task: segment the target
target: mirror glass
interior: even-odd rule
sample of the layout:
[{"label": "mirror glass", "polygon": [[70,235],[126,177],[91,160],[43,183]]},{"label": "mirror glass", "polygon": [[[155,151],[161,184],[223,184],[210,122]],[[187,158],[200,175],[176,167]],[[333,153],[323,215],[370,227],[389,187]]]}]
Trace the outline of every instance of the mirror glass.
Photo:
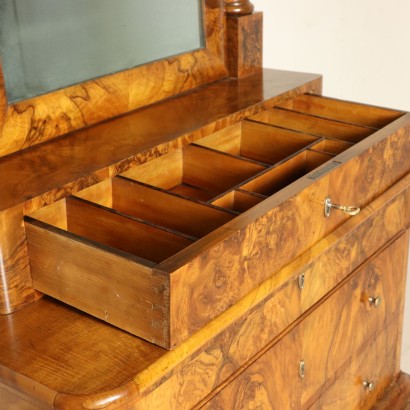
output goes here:
[{"label": "mirror glass", "polygon": [[6,87],[6,92],[9,103],[42,94],[84,81],[203,47],[204,40],[202,18],[202,0],[15,0],[0,0],[0,55]]}]

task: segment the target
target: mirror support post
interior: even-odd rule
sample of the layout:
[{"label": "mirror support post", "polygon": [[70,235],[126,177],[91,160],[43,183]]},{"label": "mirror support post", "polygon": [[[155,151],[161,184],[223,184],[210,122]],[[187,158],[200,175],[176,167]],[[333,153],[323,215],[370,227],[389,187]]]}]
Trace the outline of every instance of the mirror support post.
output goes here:
[{"label": "mirror support post", "polygon": [[232,0],[225,0],[225,11],[228,16],[240,16],[252,14],[252,13],[254,9],[254,5],[248,0],[242,0],[238,1]]},{"label": "mirror support post", "polygon": [[260,12],[253,12],[254,8],[253,4],[249,0],[237,1],[233,1],[225,0],[225,12],[227,16],[227,42],[228,64],[228,72],[231,77],[239,78],[260,72],[262,68],[263,25],[263,14]]}]

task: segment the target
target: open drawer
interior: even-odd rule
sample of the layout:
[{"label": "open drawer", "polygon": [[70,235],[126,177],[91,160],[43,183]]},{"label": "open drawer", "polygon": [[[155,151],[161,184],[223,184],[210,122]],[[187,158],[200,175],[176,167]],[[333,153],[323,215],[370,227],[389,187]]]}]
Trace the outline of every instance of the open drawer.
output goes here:
[{"label": "open drawer", "polygon": [[[287,102],[181,148],[131,169],[120,176],[102,182],[43,208],[28,216],[25,221],[33,280],[36,289],[163,347],[172,348],[226,309],[351,216],[329,205],[336,203],[350,206],[349,211],[355,213],[410,170],[410,115],[392,110],[377,108],[305,94]],[[326,197],[328,213],[324,214]]]}]

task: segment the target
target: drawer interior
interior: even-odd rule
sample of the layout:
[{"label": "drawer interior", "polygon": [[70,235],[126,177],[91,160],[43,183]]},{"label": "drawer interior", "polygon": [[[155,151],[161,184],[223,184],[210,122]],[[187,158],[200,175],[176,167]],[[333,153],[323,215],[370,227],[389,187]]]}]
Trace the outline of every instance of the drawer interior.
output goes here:
[{"label": "drawer interior", "polygon": [[[218,261],[206,267],[208,253],[221,244],[246,221],[254,221],[269,210],[261,202],[296,182],[305,187],[299,180],[333,159],[402,114],[396,111],[370,107],[308,95],[304,95],[262,112],[250,118],[130,169],[124,173],[91,186],[32,213],[25,219],[29,251],[36,289],[49,294],[108,321],[106,313],[90,306],[86,293],[82,305],[74,298],[61,293],[65,285],[59,285],[47,270],[64,268],[64,279],[69,282],[71,257],[81,251],[82,255],[88,255],[77,262],[76,269],[81,280],[89,274],[97,290],[100,285],[100,271],[87,264],[89,255],[97,262],[103,259],[112,264],[111,255],[116,255],[115,263],[120,265],[121,282],[127,292],[130,279],[134,281],[135,293],[129,292],[129,305],[124,307],[126,312],[134,309],[134,295],[141,291],[141,306],[148,306],[149,314],[140,313],[141,325],[132,323],[122,328],[151,340],[151,332],[155,333],[155,342],[169,348],[168,336],[158,335],[161,328],[168,329],[170,317],[166,317],[169,306],[169,294],[160,289],[172,289],[171,273],[180,269],[181,284],[187,288],[190,284],[184,266],[196,260],[199,273],[205,269],[226,270],[228,265],[220,266]],[[53,263],[42,249],[49,246],[50,237],[56,243]],[[118,318],[109,322],[122,327],[122,314],[118,313]],[[159,310],[164,317],[164,325],[156,325]],[[232,220],[254,208],[255,214],[250,213],[231,224]],[[161,298],[161,309],[154,309],[160,302],[152,302],[151,297]],[[269,260],[275,260],[276,245],[269,249],[273,256]],[[327,233],[330,229],[322,220],[322,230]],[[154,289],[150,288],[155,281],[164,281]],[[300,250],[310,245],[301,242]],[[108,277],[104,291],[110,288]],[[317,240],[315,231],[309,236]],[[364,118],[368,109],[370,118]],[[232,252],[232,262],[237,255]],[[271,272],[270,264],[265,272]],[[200,292],[194,297],[202,298]]]}]

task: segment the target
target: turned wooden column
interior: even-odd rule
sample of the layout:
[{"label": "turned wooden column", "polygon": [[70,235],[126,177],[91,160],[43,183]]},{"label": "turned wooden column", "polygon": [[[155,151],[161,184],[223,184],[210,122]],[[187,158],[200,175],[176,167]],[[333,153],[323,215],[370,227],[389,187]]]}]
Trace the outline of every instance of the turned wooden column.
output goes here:
[{"label": "turned wooden column", "polygon": [[229,0],[225,0],[225,11],[227,15],[236,16],[240,16],[252,14],[252,13],[254,9],[254,5],[248,0],[235,1]]},{"label": "turned wooden column", "polygon": [[227,46],[228,66],[229,76],[237,78],[242,77],[260,72],[262,67],[262,40],[263,35],[262,31],[263,15],[259,12],[253,12],[254,8],[253,4],[249,0],[235,1],[225,0],[225,12],[227,16]]}]

